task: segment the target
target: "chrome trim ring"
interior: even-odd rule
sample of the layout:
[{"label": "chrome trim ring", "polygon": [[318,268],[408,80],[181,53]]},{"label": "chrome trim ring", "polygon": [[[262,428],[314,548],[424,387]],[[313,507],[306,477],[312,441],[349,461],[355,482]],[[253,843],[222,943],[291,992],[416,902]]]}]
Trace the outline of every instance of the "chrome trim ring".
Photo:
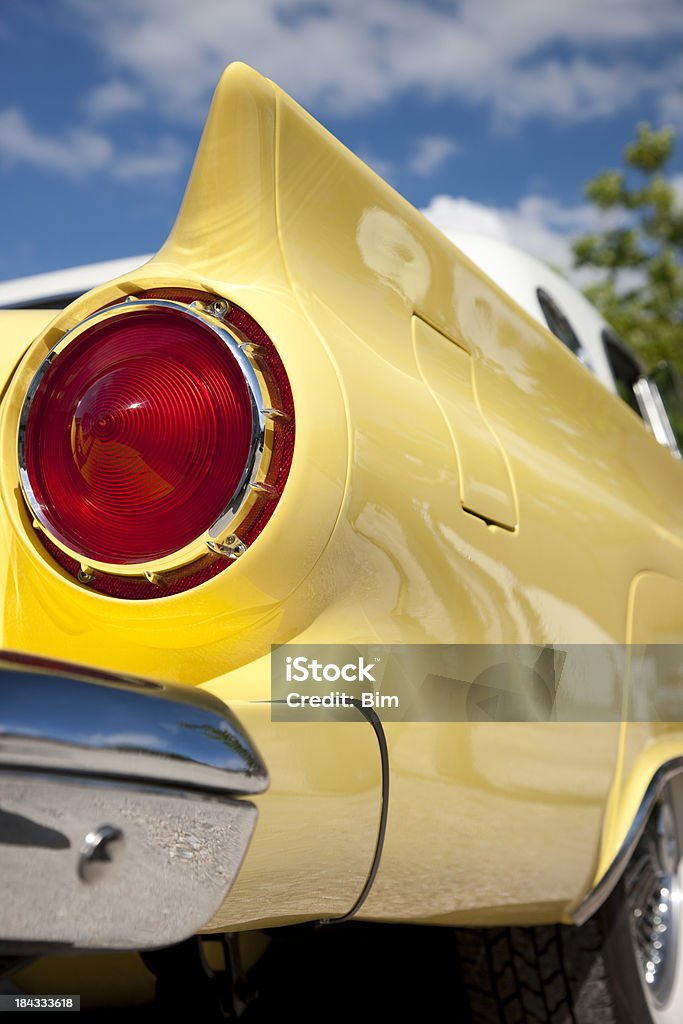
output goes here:
[{"label": "chrome trim ring", "polygon": [[[52,543],[81,565],[82,582],[89,582],[94,572],[121,577],[145,577],[163,582],[163,573],[181,569],[212,551],[228,537],[234,535],[249,509],[259,495],[259,485],[263,485],[267,471],[268,438],[275,424],[266,383],[248,344],[242,341],[224,321],[197,303],[189,304],[167,299],[140,299],[130,296],[123,302],[94,313],[66,332],[44,358],[30,383],[21,409],[18,432],[18,461],[20,486],[36,528],[42,530]],[[34,493],[26,468],[25,434],[32,403],[46,373],[60,354],[88,329],[102,322],[142,310],[159,308],[171,310],[208,328],[228,349],[240,368],[249,394],[252,420],[251,443],[245,467],[237,487],[218,517],[192,541],[170,556],[122,565],[93,560],[83,552],[72,549],[59,538]]]},{"label": "chrome trim ring", "polygon": [[678,947],[680,940],[680,912],[681,894],[678,875],[680,856],[674,813],[666,797],[658,805],[649,819],[634,854],[624,874],[624,889],[634,953],[646,997],[654,1010],[664,1007],[670,999],[678,961]]}]

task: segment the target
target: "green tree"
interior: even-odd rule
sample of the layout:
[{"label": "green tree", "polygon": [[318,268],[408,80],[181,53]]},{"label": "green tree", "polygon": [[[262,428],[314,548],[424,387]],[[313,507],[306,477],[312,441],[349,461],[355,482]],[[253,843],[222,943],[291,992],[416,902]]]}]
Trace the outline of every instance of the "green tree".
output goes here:
[{"label": "green tree", "polygon": [[622,338],[636,351],[648,368],[665,359],[672,362],[683,375],[683,205],[666,173],[676,139],[672,128],[654,130],[648,123],[638,125],[635,139],[624,151],[625,169],[604,171],[586,185],[585,194],[603,214],[604,228],[579,238],[573,245],[575,265],[595,270],[595,281],[585,288],[585,293]]}]

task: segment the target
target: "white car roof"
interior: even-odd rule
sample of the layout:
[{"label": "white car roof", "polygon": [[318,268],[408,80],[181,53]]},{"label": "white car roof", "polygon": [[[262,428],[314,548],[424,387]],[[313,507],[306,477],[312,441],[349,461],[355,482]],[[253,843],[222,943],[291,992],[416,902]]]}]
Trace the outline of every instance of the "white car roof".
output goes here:
[{"label": "white car roof", "polygon": [[596,376],[612,392],[616,391],[613,377],[606,355],[601,336],[604,329],[609,329],[605,320],[573,284],[539,260],[507,243],[488,236],[463,232],[449,232],[449,238],[504,291],[508,294],[530,315],[544,326],[548,327],[538,299],[537,291],[540,287],[549,294],[571,325],[585,351]]},{"label": "white car roof", "polygon": [[62,300],[68,301],[97,286],[139,267],[150,259],[150,255],[142,255],[122,258],[0,282],[0,309],[33,306],[58,302]]}]

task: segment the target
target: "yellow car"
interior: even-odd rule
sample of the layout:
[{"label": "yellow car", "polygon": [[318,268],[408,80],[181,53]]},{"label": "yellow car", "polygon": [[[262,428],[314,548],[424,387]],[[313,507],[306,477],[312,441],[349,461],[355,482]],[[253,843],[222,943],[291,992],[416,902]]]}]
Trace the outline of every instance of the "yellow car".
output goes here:
[{"label": "yellow car", "polygon": [[680,645],[683,640],[683,466],[642,421],[659,399],[646,380],[632,409],[541,323],[272,83],[243,65],[232,65],[218,86],[181,210],[167,243],[146,263],[88,291],[61,311],[7,310],[0,312],[2,625],[0,827],[3,895],[0,940],[14,973],[3,999],[55,998],[105,984],[97,956],[71,989],[68,958],[27,963],[24,958],[64,951],[141,951],[167,1003],[197,985],[199,959],[237,1015],[246,1003],[238,957],[255,960],[262,937],[324,934],[348,919],[455,927],[472,1019],[480,1021],[638,1021],[670,1024],[683,1020],[683,944],[680,939],[683,773]]}]

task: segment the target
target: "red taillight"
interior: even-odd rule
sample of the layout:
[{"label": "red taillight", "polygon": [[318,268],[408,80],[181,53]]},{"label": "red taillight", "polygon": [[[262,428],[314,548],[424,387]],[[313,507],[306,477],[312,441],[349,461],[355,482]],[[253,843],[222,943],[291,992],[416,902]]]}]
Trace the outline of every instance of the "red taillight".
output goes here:
[{"label": "red taillight", "polygon": [[[279,420],[290,440],[265,436],[278,430],[272,407],[283,403],[282,387],[268,367],[253,364],[243,350],[249,340],[178,302],[132,302],[80,326],[71,342],[66,338],[43,364],[26,398],[20,431],[21,485],[48,548],[74,576],[86,565],[80,576],[97,589],[127,597],[151,597],[186,589],[225,567],[226,561],[209,546],[221,548],[221,532],[236,514],[241,525],[239,551],[260,531],[282,489],[291,458],[293,415],[288,384]],[[269,375],[277,402],[266,388]]]},{"label": "red taillight", "polygon": [[33,495],[55,537],[86,559],[119,564],[153,561],[184,547],[212,526],[236,491],[247,465],[253,429],[252,404],[243,375],[232,353],[200,321],[188,322],[169,309],[130,312],[120,323],[112,319],[86,330],[45,372],[29,410],[25,433],[25,467]]}]

